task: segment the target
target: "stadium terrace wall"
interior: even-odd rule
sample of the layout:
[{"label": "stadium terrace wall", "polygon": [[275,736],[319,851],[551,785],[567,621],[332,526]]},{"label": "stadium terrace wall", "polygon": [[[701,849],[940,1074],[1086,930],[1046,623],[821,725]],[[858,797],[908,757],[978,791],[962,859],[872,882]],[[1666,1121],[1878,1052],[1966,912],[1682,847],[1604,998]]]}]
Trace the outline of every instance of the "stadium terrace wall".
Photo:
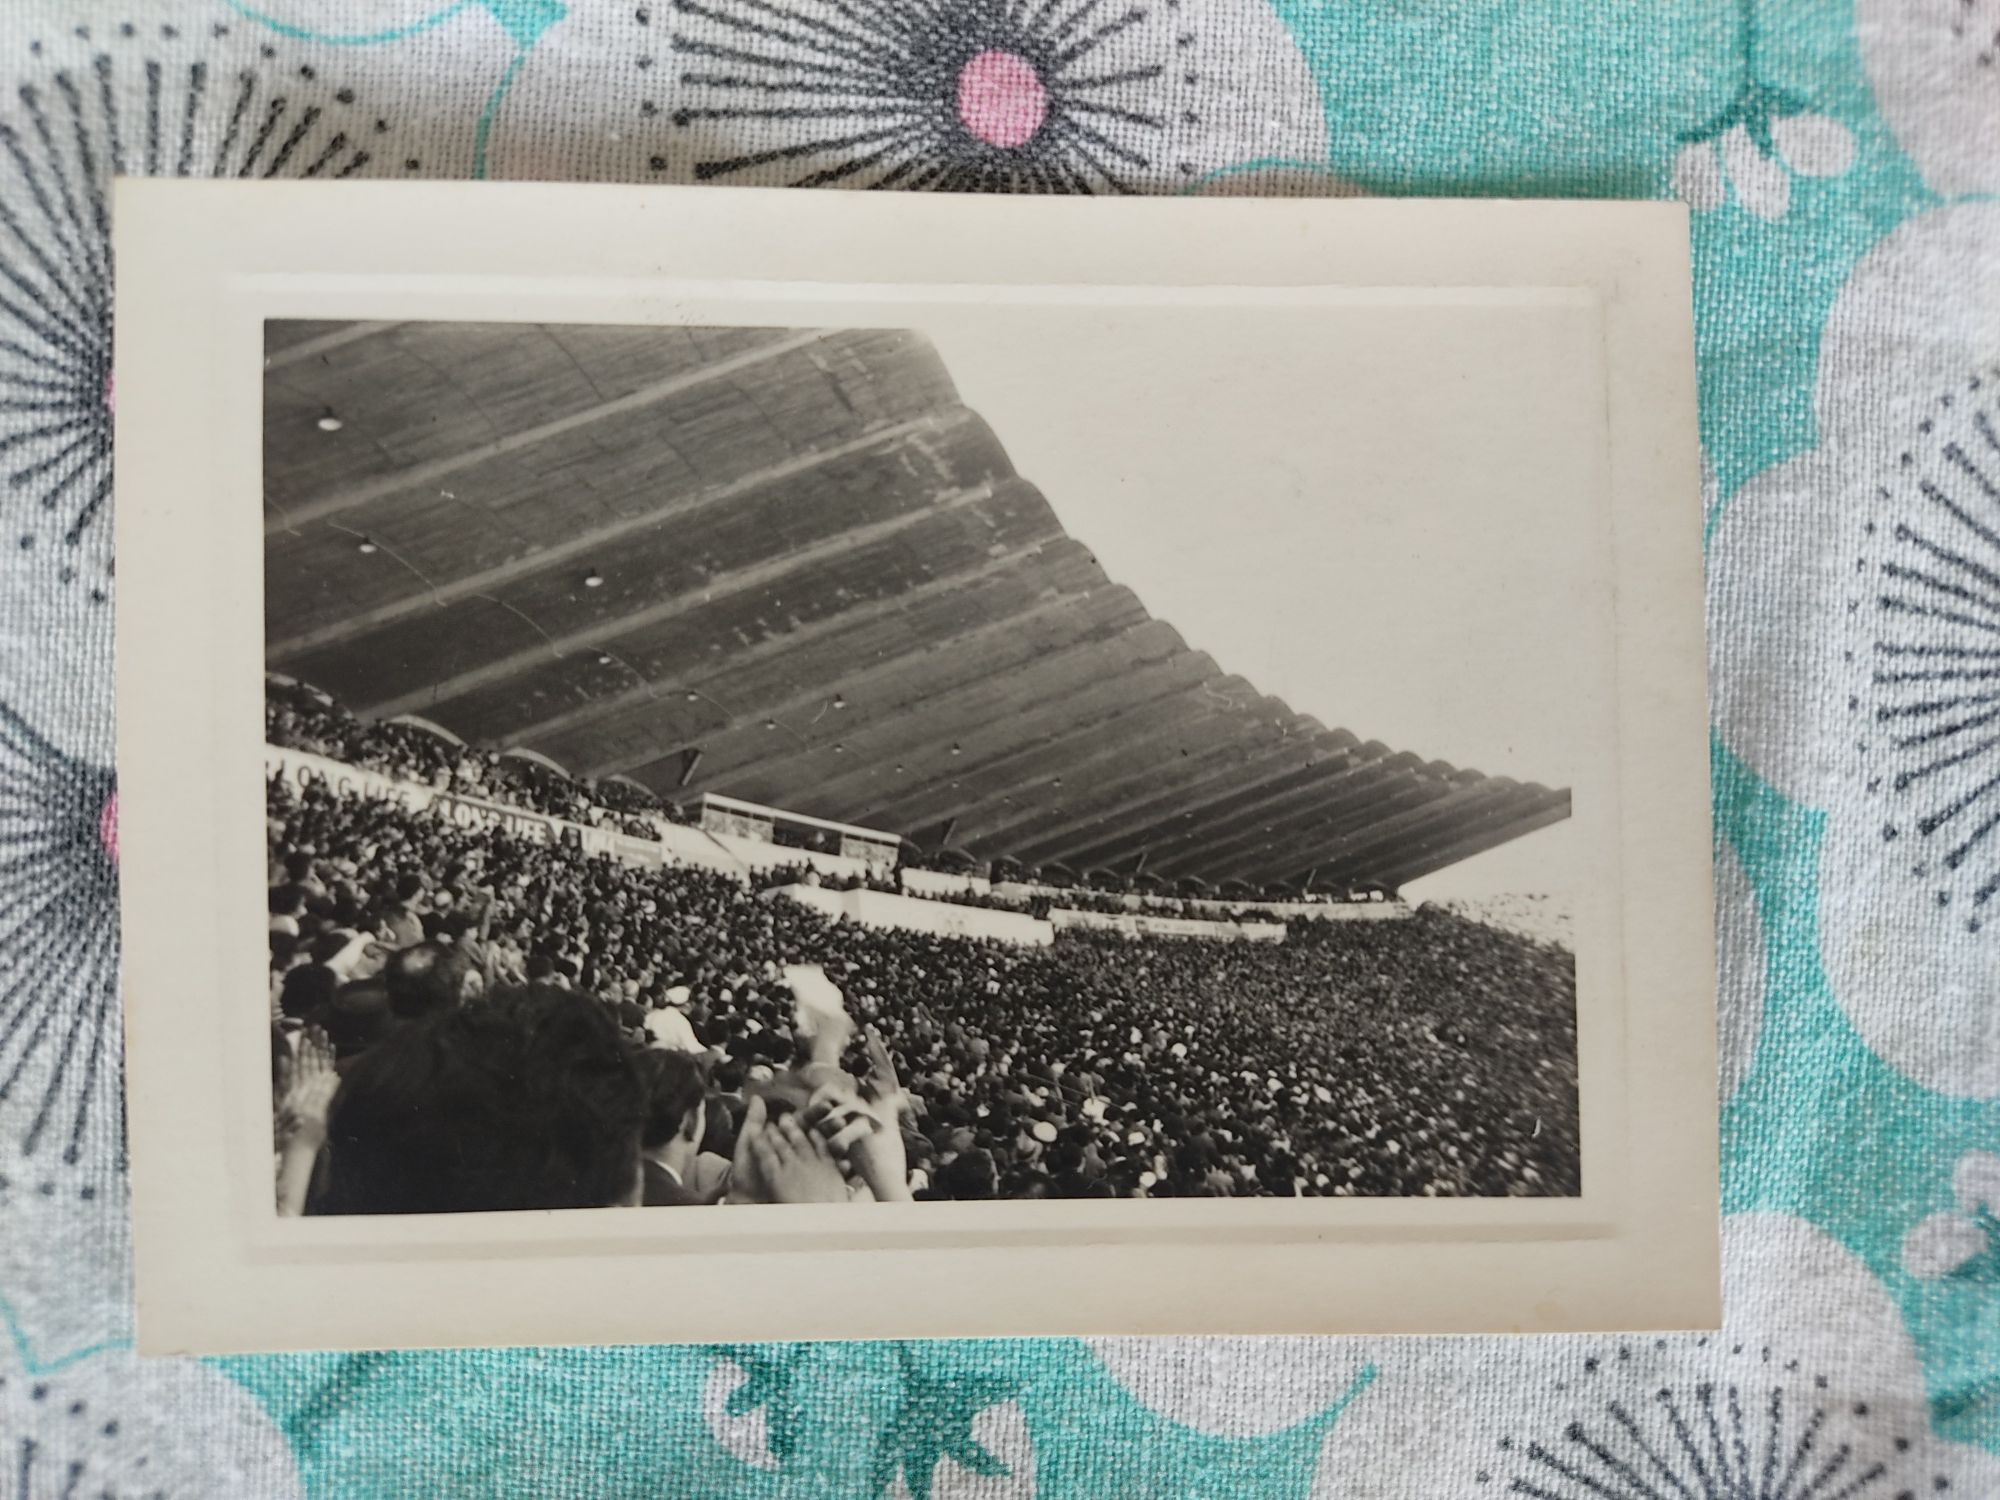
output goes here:
[{"label": "stadium terrace wall", "polygon": [[826,877],[841,879],[863,878],[877,872],[877,867],[868,861],[848,856],[783,846],[743,835],[710,833],[703,836],[711,839],[750,872],[802,867],[809,868]]},{"label": "stadium terrace wall", "polygon": [[[494,829],[544,843],[572,838],[588,853],[612,857],[635,866],[657,868],[670,862],[708,869],[746,884],[760,872],[804,867],[830,879],[864,879],[880,873],[875,862],[855,857],[777,845],[761,839],[629,815],[655,829],[656,839],[633,836],[615,828],[593,827],[363,769],[308,752],[266,745],[265,770],[302,786],[322,781],[341,794],[393,800],[410,809],[441,811],[462,827]],[[1049,925],[1018,913],[957,906],[935,898],[967,893],[988,894],[1025,905],[1034,897],[1064,898],[1062,888],[1022,882],[992,883],[979,877],[906,869],[898,877],[915,898],[868,890],[837,892],[797,885],[783,888],[816,892],[809,904],[821,905],[822,898],[855,898],[855,904],[833,913],[884,926],[1044,945],[1050,940]],[[1177,906],[1213,912],[1215,921],[1149,915],[1148,896],[1123,896],[1129,915],[1052,911],[1057,926],[1091,926],[1148,935],[1174,935],[1280,941],[1286,932],[1282,922],[1237,922],[1226,919],[1230,911],[1308,920],[1385,920],[1411,915],[1405,903],[1299,903],[1229,902],[1174,899]]]},{"label": "stadium terrace wall", "polygon": [[764,891],[766,899],[783,898],[811,908],[831,918],[852,920],[863,926],[1001,941],[1029,946],[1048,946],[1053,940],[1053,924],[1019,913],[967,906],[930,898],[902,896],[864,888],[838,891],[817,886],[787,885]]},{"label": "stadium terrace wall", "polygon": [[[1175,910],[1197,910],[1224,922],[1237,912],[1254,913],[1257,917],[1339,921],[1396,919],[1411,916],[1411,908],[1402,901],[1317,903],[1310,902],[1225,901],[1212,899],[1150,896],[1139,892],[1112,896],[1131,912],[1144,915],[1149,907],[1165,906]],[[1019,881],[977,886],[1000,899],[1026,903],[1038,895],[1059,903],[1073,894],[1066,888]],[[906,888],[920,889],[907,878],[916,872],[904,871]]]},{"label": "stadium terrace wall", "polygon": [[897,876],[903,889],[922,895],[945,897],[968,894],[985,896],[993,890],[992,882],[983,877],[914,868],[903,868]]},{"label": "stadium terrace wall", "polygon": [[1148,937],[1195,938],[1234,941],[1284,942],[1287,933],[1286,925],[1278,923],[1213,921],[1196,919],[1162,917],[1133,913],[1119,914],[1053,909],[1048,916],[1054,928],[1085,928],[1118,932],[1132,938]]},{"label": "stadium terrace wall", "polygon": [[414,811],[439,810],[463,827],[493,829],[545,843],[572,837],[588,853],[606,855],[634,865],[656,868],[670,861],[709,870],[747,884],[754,873],[772,869],[810,867],[826,877],[844,878],[868,874],[872,867],[861,859],[797,849],[650,818],[632,818],[653,828],[658,839],[635,837],[614,828],[593,827],[359,768],[308,752],[266,745],[266,774],[279,774],[300,787],[322,781],[340,794],[392,800]]},{"label": "stadium terrace wall", "polygon": [[439,810],[460,826],[495,829],[542,843],[555,842],[571,825],[539,813],[441,790],[424,783],[375,772],[312,753],[266,745],[265,752],[266,775],[280,775],[299,788],[321,782],[339,794],[394,801],[413,810]]}]

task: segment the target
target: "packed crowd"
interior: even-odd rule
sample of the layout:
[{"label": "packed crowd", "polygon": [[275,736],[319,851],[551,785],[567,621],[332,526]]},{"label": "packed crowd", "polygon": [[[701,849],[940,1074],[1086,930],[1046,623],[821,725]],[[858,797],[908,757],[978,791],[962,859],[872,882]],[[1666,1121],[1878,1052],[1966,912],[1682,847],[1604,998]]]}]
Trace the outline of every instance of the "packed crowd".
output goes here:
[{"label": "packed crowd", "polygon": [[680,809],[635,784],[621,781],[582,783],[533,761],[459,744],[414,723],[364,720],[308,686],[272,679],[265,686],[265,734],[269,745],[320,755],[357,768],[420,783],[436,790],[491,801],[588,826],[615,826],[632,837],[659,837],[648,818],[684,821]]},{"label": "packed crowd", "polygon": [[[1578,1190],[1573,962],[1567,952],[1428,908],[1399,923],[1302,925],[1281,945],[1067,933],[1046,949],[864,928],[692,867],[641,868],[499,829],[467,829],[403,806],[273,779],[268,786],[273,1041],[281,1196],[292,1211],[324,1212],[625,1202],[771,1201],[810,1191],[879,1198],[1568,1194]],[[845,998],[845,1016],[803,1007],[787,965],[819,964]]]},{"label": "packed crowd", "polygon": [[[1131,895],[1083,888],[1017,891],[961,885],[954,888],[914,887],[900,880],[902,868],[922,868],[907,860],[895,870],[823,875],[804,865],[771,868],[758,874],[758,883],[766,889],[801,880],[833,890],[868,889],[982,909],[1021,913],[1043,920],[1056,908],[1110,915],[1140,915],[1247,923],[1267,923],[1275,920],[1269,906],[1247,901],[1227,902],[1211,898],[1180,898],[1149,892],[1134,900]],[[1269,897],[1273,901],[1292,899],[1279,894]]]},{"label": "packed crowd", "polygon": [[[274,677],[266,682],[266,736],[269,744],[320,755],[363,769],[589,826],[616,826],[631,836],[658,838],[649,818],[685,824],[690,816],[683,808],[628,780],[578,781],[537,762],[459,744],[413,722],[363,720],[309,685]],[[1236,881],[1213,893],[1194,881],[1170,891],[1163,882],[1094,872],[1080,880],[1058,866],[1045,871],[1003,859],[990,871],[994,882],[1038,884],[1048,889],[1026,897],[978,890],[905,892],[972,906],[1045,915],[1052,906],[1112,914],[1129,910],[1135,897],[1148,913],[1258,921],[1256,902],[1339,904],[1384,899],[1381,890],[1306,891],[1281,886],[1253,890]],[[800,849],[837,853],[839,838],[823,829],[780,826],[769,834],[775,844]],[[898,864],[912,869],[962,873],[980,866],[955,852],[942,859],[905,842]],[[890,874],[840,878],[885,890],[901,889]]]}]

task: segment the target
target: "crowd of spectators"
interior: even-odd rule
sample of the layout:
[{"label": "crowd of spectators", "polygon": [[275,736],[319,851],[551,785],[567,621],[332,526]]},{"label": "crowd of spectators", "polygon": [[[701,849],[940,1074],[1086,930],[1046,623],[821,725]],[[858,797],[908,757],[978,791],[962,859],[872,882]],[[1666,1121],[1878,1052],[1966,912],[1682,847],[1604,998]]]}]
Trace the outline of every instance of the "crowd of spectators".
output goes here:
[{"label": "crowd of spectators", "polygon": [[265,733],[269,745],[323,756],[356,768],[419,783],[437,791],[499,803],[586,826],[614,827],[633,837],[659,838],[651,818],[686,821],[680,809],[636,784],[624,781],[580,782],[533,760],[460,744],[431,729],[407,721],[362,719],[307,685],[271,680],[265,686]]},{"label": "crowd of spectators", "polygon": [[[1046,948],[861,927],[699,868],[638,866],[503,828],[469,828],[398,803],[272,778],[268,785],[273,1039],[281,1197],[304,1211],[550,1206],[580,1202],[774,1201],[802,1194],[902,1198],[1571,1194],[1578,1190],[1574,973],[1569,953],[1428,907],[1399,922],[1298,924],[1282,944],[1065,932]],[[803,1009],[786,967],[819,964],[845,997],[846,1020]]]},{"label": "crowd of spectators", "polygon": [[[942,901],[974,908],[1024,914],[1042,920],[1057,908],[1106,915],[1136,915],[1245,923],[1268,923],[1275,920],[1269,905],[1258,901],[1229,901],[1204,897],[1177,897],[1156,893],[1130,894],[1084,888],[981,889],[968,883],[953,887],[913,886],[901,881],[902,869],[923,867],[906,859],[898,868],[825,875],[806,865],[789,865],[760,871],[757,882],[766,888],[804,881],[834,890],[864,889]],[[1271,900],[1290,900],[1281,895]]]},{"label": "crowd of spectators", "polygon": [[[274,677],[266,683],[266,738],[272,746],[304,751],[442,791],[507,805],[585,826],[617,828],[630,836],[659,839],[653,819],[687,824],[689,813],[637,783],[624,780],[578,781],[534,760],[463,745],[415,722],[363,720],[309,685]],[[967,884],[954,889],[905,890],[888,866],[863,874],[819,877],[838,890],[859,886],[1044,918],[1054,906],[1109,915],[1141,909],[1151,915],[1242,921],[1270,920],[1258,903],[1278,902],[1335,905],[1384,898],[1379,890],[1301,891],[1287,887],[1213,894],[1194,884],[1170,891],[1162,882],[1092,873],[1080,879],[1058,866],[1046,871],[1003,863],[992,871],[993,883],[1038,886],[1029,893],[1004,893]],[[839,839],[824,829],[781,825],[770,832],[772,843],[804,851],[838,853]],[[938,859],[905,842],[895,867],[963,874],[977,863],[959,855]]]}]

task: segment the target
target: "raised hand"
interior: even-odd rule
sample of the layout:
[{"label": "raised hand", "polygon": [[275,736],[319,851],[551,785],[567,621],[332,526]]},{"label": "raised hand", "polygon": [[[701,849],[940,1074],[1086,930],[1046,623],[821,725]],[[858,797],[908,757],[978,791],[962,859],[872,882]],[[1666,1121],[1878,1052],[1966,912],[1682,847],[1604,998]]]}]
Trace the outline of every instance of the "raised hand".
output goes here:
[{"label": "raised hand", "polygon": [[309,1140],[315,1148],[324,1140],[331,1103],[340,1083],[333,1046],[324,1031],[313,1027],[302,1034],[278,1103],[278,1114],[282,1133],[288,1141]]},{"label": "raised hand", "polygon": [[770,1202],[785,1203],[847,1202],[850,1196],[846,1180],[826,1141],[803,1127],[794,1112],[780,1119],[775,1125],[766,1125],[751,1143],[751,1152]]},{"label": "raised hand", "polygon": [[909,1201],[907,1154],[900,1128],[897,1099],[867,1101],[850,1087],[828,1083],[815,1090],[806,1110],[807,1119],[832,1153],[848,1162],[869,1188],[877,1201]]},{"label": "raised hand", "polygon": [[772,1202],[758,1168],[755,1146],[767,1126],[767,1108],[762,1096],[751,1096],[737,1132],[729,1175],[726,1201],[737,1203]]},{"label": "raised hand", "polygon": [[876,1028],[871,1025],[864,1029],[864,1037],[869,1063],[864,1085],[879,1114],[892,1125],[914,1112],[911,1098],[901,1085],[894,1061]]},{"label": "raised hand", "polygon": [[287,1074],[277,1109],[277,1127],[281,1145],[276,1178],[277,1208],[280,1216],[293,1217],[304,1212],[319,1154],[325,1142],[328,1114],[340,1081],[335,1067],[334,1050],[324,1032],[315,1028],[304,1032]]}]

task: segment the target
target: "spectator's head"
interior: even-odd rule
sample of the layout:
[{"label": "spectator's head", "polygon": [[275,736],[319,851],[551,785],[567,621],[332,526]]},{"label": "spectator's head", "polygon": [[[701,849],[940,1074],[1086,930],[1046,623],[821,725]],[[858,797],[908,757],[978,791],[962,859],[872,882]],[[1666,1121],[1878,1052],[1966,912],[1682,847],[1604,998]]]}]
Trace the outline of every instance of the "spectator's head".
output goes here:
[{"label": "spectator's head", "polygon": [[938,1179],[939,1187],[953,1199],[963,1201],[994,1199],[998,1189],[998,1178],[995,1160],[990,1152],[982,1148],[970,1151],[956,1157],[941,1169]]},{"label": "spectator's head", "polygon": [[269,913],[273,916],[286,916],[296,919],[306,914],[310,893],[306,887],[295,882],[289,881],[271,889],[269,895]]},{"label": "spectator's head", "polygon": [[400,877],[396,883],[394,893],[397,900],[406,905],[414,903],[420,899],[425,889],[423,877],[419,874],[409,873]]},{"label": "spectator's head", "polygon": [[312,939],[308,947],[308,957],[310,962],[317,965],[334,965],[358,938],[356,932],[331,929],[320,933]]},{"label": "spectator's head", "polygon": [[410,1020],[423,1018],[459,1007],[474,990],[478,976],[469,953],[458,947],[430,940],[398,951],[390,960],[384,975],[391,1009],[399,1019]]},{"label": "spectator's head", "polygon": [[525,967],[527,979],[532,983],[539,983],[551,980],[556,976],[556,965],[554,960],[545,953],[535,953],[528,957]]},{"label": "spectator's head", "polygon": [[303,851],[295,851],[285,856],[283,863],[288,881],[292,883],[304,883],[313,879],[314,860],[311,854]]},{"label": "spectator's head", "polygon": [[285,1017],[301,1020],[309,1019],[331,1002],[339,987],[339,980],[331,969],[320,963],[310,963],[292,969],[286,974],[280,994],[280,1008]]},{"label": "spectator's head", "polygon": [[1048,1199],[1052,1194],[1053,1184],[1048,1176],[1037,1171],[1023,1171],[1016,1174],[1010,1179],[1006,1196],[1012,1199],[1031,1200]]},{"label": "spectator's head", "polygon": [[701,1142],[705,1127],[705,1101],[709,1086],[704,1067],[691,1053],[653,1048],[644,1055],[641,1063],[649,1085],[649,1107],[642,1143],[647,1152],[659,1152],[678,1141],[689,1153]]},{"label": "spectator's head", "polygon": [[329,967],[341,983],[372,978],[380,972],[386,959],[386,954],[369,934],[345,927],[334,927],[322,932],[313,939],[310,951],[313,963]]},{"label": "spectator's head", "polygon": [[338,1058],[344,1060],[354,1057],[378,1044],[395,1030],[395,1022],[382,991],[371,986],[354,986],[338,992],[315,1013],[314,1023],[324,1031]]},{"label": "spectator's head", "polygon": [[446,1011],[402,1030],[361,1058],[345,1076],[329,1119],[330,1172],[326,1208],[333,1213],[455,1212],[612,1206],[636,1201],[640,1183],[638,1154],[649,1098],[634,1055],[598,1004],[570,992],[536,987],[500,993],[489,1004]]}]

